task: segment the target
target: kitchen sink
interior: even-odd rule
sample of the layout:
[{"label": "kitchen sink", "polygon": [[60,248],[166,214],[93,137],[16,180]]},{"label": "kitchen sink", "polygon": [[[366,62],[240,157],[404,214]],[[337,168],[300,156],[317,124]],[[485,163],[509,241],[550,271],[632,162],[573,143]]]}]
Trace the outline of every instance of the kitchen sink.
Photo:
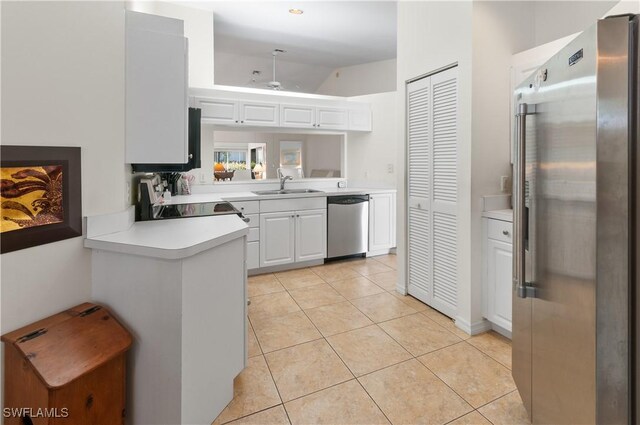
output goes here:
[{"label": "kitchen sink", "polygon": [[283,190],[272,190],[256,191],[252,192],[257,195],[269,195],[290,194],[299,194],[314,193],[323,192],[319,190],[309,189],[285,189]]}]

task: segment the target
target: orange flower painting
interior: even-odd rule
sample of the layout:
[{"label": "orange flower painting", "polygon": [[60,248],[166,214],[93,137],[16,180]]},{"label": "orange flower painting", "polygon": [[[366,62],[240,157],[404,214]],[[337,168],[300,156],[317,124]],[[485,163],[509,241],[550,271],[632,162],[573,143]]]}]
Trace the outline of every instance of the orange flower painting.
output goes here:
[{"label": "orange flower painting", "polygon": [[62,194],[63,186],[63,165],[49,165],[45,166],[23,167],[0,167],[0,234],[20,229],[64,222],[64,215]]}]

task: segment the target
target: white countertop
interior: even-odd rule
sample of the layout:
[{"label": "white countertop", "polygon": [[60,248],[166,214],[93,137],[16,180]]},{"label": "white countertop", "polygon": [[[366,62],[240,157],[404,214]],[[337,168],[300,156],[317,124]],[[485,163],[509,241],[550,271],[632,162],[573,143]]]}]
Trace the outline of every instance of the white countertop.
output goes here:
[{"label": "white countertop", "polygon": [[214,216],[159,220],[154,221],[136,222],[127,230],[84,239],[85,247],[110,251],[121,253],[166,259],[182,259],[215,247],[248,234],[248,226],[236,215],[224,215],[220,216]]},{"label": "white countertop", "polygon": [[503,210],[483,211],[482,216],[487,218],[496,219],[509,222],[513,222],[513,209],[501,209]]},{"label": "white countertop", "polygon": [[184,195],[172,196],[171,200],[164,203],[165,205],[176,204],[197,203],[221,201],[221,200],[230,201],[243,201],[283,199],[332,196],[339,195],[371,194],[382,193],[395,193],[396,189],[366,188],[333,188],[329,189],[318,189],[319,192],[264,195],[258,195],[252,192],[221,192],[201,193],[189,195]]}]

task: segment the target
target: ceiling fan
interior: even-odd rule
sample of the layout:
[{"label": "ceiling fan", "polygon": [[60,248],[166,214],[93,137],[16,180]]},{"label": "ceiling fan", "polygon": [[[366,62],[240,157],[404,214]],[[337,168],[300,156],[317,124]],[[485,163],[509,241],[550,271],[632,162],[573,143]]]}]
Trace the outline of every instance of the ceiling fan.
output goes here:
[{"label": "ceiling fan", "polygon": [[[280,90],[285,90],[284,84],[276,79],[276,58],[278,54],[287,52],[285,50],[276,48],[272,52],[272,61],[273,65],[272,70],[272,79],[268,81],[259,78],[262,72],[258,70],[254,70],[252,73],[252,77],[249,84],[251,85],[260,84],[265,84],[268,89],[279,91]],[[294,84],[295,88],[300,89],[300,85]]]}]

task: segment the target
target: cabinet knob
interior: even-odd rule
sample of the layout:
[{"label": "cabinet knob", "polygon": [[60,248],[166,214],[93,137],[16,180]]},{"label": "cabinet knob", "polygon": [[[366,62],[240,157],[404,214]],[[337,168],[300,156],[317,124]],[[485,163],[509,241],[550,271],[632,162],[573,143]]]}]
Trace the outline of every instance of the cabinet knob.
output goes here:
[{"label": "cabinet knob", "polygon": [[418,209],[422,209],[422,207],[420,203],[417,204]]},{"label": "cabinet knob", "polygon": [[240,123],[244,123],[243,119],[241,122],[240,120]]},{"label": "cabinet knob", "polygon": [[502,233],[503,235],[508,236],[510,235],[510,232],[507,230],[503,230]]},{"label": "cabinet knob", "polygon": [[301,216],[299,214],[295,216],[299,218]]},{"label": "cabinet knob", "polygon": [[238,123],[240,121],[236,120],[235,119],[235,123]]}]

